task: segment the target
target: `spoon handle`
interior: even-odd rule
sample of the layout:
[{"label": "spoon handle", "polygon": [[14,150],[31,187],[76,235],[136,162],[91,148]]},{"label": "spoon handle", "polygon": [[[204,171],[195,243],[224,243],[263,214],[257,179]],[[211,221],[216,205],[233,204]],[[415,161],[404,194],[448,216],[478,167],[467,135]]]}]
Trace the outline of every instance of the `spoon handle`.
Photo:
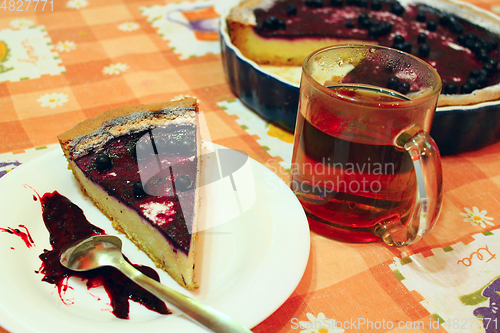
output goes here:
[{"label": "spoon handle", "polygon": [[134,282],[156,296],[172,305],[187,315],[211,330],[218,333],[251,333],[252,331],[223,313],[213,308],[185,295],[178,292],[154,280],[143,274],[123,259],[114,266]]}]

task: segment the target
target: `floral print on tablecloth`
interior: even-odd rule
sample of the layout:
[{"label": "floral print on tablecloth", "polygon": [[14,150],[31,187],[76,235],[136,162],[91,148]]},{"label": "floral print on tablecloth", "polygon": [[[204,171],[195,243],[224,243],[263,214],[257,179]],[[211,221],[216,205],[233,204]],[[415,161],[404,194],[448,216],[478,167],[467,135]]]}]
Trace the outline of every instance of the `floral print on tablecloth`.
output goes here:
[{"label": "floral print on tablecloth", "polygon": [[230,5],[231,1],[199,1],[195,2],[182,2],[166,5],[157,5],[139,8],[143,15],[147,17],[148,22],[155,28],[160,36],[169,43],[170,46],[181,59],[203,56],[210,53],[215,54],[220,54],[220,47],[218,34],[219,20],[220,14],[224,12]]},{"label": "floral print on tablecloth", "polygon": [[54,46],[51,39],[43,26],[35,26],[32,20],[18,19],[10,22],[13,29],[8,29],[0,30],[0,82],[10,81],[14,82],[29,79],[35,79],[45,75],[59,75],[66,71],[65,67],[61,65],[61,60],[58,53],[54,51]]},{"label": "floral print on tablecloth", "polygon": [[54,144],[47,146],[41,146],[36,148],[28,149],[24,152],[15,154],[11,153],[0,154],[0,179],[6,175],[11,171],[25,163],[39,156],[55,149],[59,149],[59,144]]},{"label": "floral print on tablecloth", "polygon": [[[441,248],[431,249],[433,255],[425,256],[420,253],[410,256],[404,256],[394,259],[394,263],[390,265],[396,277],[405,285],[408,290],[418,292],[423,298],[422,305],[447,332],[454,333],[463,332],[474,333],[478,332],[485,333],[500,332],[500,313],[497,308],[500,303],[500,266],[498,262],[500,253],[500,229],[482,232],[472,236],[473,240],[466,244],[461,242]],[[472,213],[481,211],[477,208],[469,211]],[[477,216],[485,217],[484,213]]]}]

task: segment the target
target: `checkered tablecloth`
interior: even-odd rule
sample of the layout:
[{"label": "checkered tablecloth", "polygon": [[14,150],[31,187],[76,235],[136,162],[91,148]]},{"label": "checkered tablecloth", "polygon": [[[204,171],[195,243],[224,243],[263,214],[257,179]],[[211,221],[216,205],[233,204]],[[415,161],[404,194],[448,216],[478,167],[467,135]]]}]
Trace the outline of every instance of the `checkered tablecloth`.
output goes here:
[{"label": "checkered tablecloth", "polygon": [[[217,18],[228,2],[224,1],[116,0],[56,0],[38,3],[38,8],[17,7],[24,1],[0,1],[0,177],[33,158],[57,147],[56,136],[82,120],[114,107],[172,100],[184,96],[195,96],[205,114],[213,141],[226,147],[243,150],[287,181],[292,149],[292,134],[264,121],[234,97],[224,77],[217,34]],[[500,298],[500,231],[497,226],[500,221],[500,143],[474,152],[443,158],[444,186],[444,203],[440,221],[428,237],[415,245],[404,249],[389,248],[380,243],[368,244],[349,244],[337,242],[312,233],[310,258],[303,278],[289,299],[274,313],[254,328],[253,332],[500,332],[500,317],[495,304]],[[207,25],[202,32],[192,25],[191,11],[202,8]],[[475,5],[500,14],[499,0],[469,0]],[[478,323],[477,314],[490,319],[487,331]],[[10,227],[0,219],[0,228]],[[8,332],[0,326],[0,333]]]}]

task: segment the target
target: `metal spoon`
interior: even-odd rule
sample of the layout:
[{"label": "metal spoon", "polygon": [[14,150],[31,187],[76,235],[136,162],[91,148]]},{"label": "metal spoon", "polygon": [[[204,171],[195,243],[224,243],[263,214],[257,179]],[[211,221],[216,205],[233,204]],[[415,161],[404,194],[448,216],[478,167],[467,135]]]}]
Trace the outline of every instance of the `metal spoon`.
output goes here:
[{"label": "metal spoon", "polygon": [[60,261],[63,266],[74,271],[86,271],[105,266],[113,266],[134,282],[153,294],[157,297],[169,303],[187,315],[214,332],[229,333],[243,332],[248,333],[252,331],[232,319],[228,316],[214,309],[159,283],[155,280],[143,274],[125,260],[121,251],[122,243],[119,237],[107,235],[96,235],[77,242],[62,252],[60,256]]}]

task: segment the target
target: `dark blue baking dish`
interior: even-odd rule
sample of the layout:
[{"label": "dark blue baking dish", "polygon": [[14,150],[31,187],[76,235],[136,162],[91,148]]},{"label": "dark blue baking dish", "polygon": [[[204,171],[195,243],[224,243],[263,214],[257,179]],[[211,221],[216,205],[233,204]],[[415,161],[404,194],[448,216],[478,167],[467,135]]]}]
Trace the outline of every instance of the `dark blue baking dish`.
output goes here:
[{"label": "dark blue baking dish", "polygon": [[[241,53],[231,42],[223,15],[220,26],[220,37],[222,60],[226,78],[234,94],[248,107],[267,120],[289,131],[293,132],[296,120],[299,94],[299,86],[291,83],[278,76],[267,72],[254,62],[244,57]],[[439,107],[436,111],[431,131],[431,135],[437,143],[442,155],[451,155],[479,149],[496,142],[500,140],[500,101],[495,101],[467,106]]]}]

